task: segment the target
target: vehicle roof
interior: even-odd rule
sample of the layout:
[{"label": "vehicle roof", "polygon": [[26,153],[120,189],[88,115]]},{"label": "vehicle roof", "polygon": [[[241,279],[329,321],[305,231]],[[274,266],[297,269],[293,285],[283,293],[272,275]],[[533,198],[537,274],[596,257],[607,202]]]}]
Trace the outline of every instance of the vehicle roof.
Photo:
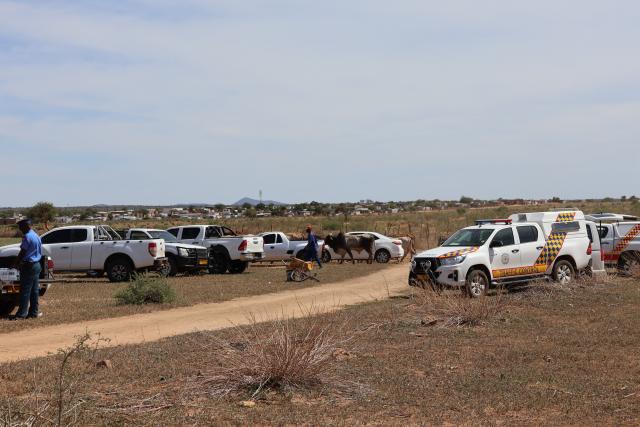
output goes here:
[{"label": "vehicle roof", "polygon": [[388,236],[382,234],[377,232],[363,231],[351,231],[344,234],[370,234],[375,235],[380,237],[384,237],[388,238]]},{"label": "vehicle roof", "polygon": [[569,218],[564,220],[577,221],[584,220],[585,216],[582,211],[578,210],[567,209],[567,210],[550,211],[542,212],[516,213],[509,216],[509,218],[515,223],[529,222],[544,223],[551,223],[558,222],[558,218],[562,215],[573,215]]}]

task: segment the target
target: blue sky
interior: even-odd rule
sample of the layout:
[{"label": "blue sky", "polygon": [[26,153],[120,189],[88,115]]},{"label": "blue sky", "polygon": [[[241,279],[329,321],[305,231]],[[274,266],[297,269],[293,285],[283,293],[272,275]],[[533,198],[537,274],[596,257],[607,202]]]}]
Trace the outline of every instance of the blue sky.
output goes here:
[{"label": "blue sky", "polygon": [[567,198],[639,195],[640,76],[640,3],[633,1],[450,1],[270,1],[232,0],[0,1],[0,206],[29,205],[44,199],[63,206],[100,203],[157,204],[200,202],[231,202],[262,189],[266,198],[285,201],[401,200],[423,198],[563,197]]}]

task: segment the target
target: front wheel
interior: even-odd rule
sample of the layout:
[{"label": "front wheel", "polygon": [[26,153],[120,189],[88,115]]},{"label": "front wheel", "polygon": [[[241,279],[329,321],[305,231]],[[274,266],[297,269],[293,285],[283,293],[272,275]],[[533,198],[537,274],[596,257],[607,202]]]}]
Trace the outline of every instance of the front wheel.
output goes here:
[{"label": "front wheel", "polygon": [[210,274],[223,274],[228,270],[229,266],[228,260],[226,256],[220,253],[215,253],[210,260],[210,265],[208,270]]},{"label": "front wheel", "polygon": [[15,301],[7,300],[0,300],[0,317],[8,317],[12,312],[16,306],[17,305]]},{"label": "front wheel", "polygon": [[555,264],[552,272],[552,276],[553,280],[560,284],[564,285],[568,284],[572,282],[575,276],[575,271],[572,264],[566,260],[560,260]]},{"label": "front wheel", "polygon": [[468,273],[465,284],[464,290],[466,295],[472,298],[478,298],[484,296],[488,290],[489,282],[488,278],[485,272],[479,269],[475,269]]},{"label": "front wheel", "polygon": [[379,249],[375,254],[375,259],[377,263],[387,263],[390,261],[391,257],[390,252],[385,249]]},{"label": "front wheel", "polygon": [[229,272],[232,274],[240,274],[244,272],[248,267],[249,262],[244,261],[246,262],[235,260],[237,261],[232,261],[229,268]]},{"label": "front wheel", "polygon": [[175,276],[178,272],[176,259],[172,257],[168,257],[168,259],[166,263],[158,271],[159,274],[165,277],[170,276]]},{"label": "front wheel", "polygon": [[327,250],[323,250],[322,253],[321,260],[323,263],[327,263],[331,262],[331,255]]}]

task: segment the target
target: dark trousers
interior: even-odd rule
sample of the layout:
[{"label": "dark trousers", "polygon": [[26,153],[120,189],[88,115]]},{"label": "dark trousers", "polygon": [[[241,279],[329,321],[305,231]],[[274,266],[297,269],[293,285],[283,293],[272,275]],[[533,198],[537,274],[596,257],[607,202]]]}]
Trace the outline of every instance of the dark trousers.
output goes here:
[{"label": "dark trousers", "polygon": [[20,282],[21,286],[20,291],[20,302],[18,312],[16,313],[16,317],[37,317],[39,312],[39,276],[41,272],[41,266],[39,262],[34,263],[25,263],[20,270]]},{"label": "dark trousers", "polygon": [[320,268],[322,268],[322,264],[317,252],[316,248],[308,247],[305,250],[305,261],[316,261]]}]

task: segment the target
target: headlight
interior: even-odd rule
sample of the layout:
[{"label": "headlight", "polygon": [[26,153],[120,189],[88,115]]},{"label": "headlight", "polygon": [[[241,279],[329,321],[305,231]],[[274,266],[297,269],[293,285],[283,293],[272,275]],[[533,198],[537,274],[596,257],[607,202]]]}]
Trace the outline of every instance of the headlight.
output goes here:
[{"label": "headlight", "polygon": [[189,257],[189,251],[185,248],[178,248],[178,252],[179,256],[184,257]]},{"label": "headlight", "polygon": [[459,255],[454,257],[441,259],[441,265],[447,266],[450,265],[454,265],[462,263],[465,259],[467,257],[463,255]]}]

